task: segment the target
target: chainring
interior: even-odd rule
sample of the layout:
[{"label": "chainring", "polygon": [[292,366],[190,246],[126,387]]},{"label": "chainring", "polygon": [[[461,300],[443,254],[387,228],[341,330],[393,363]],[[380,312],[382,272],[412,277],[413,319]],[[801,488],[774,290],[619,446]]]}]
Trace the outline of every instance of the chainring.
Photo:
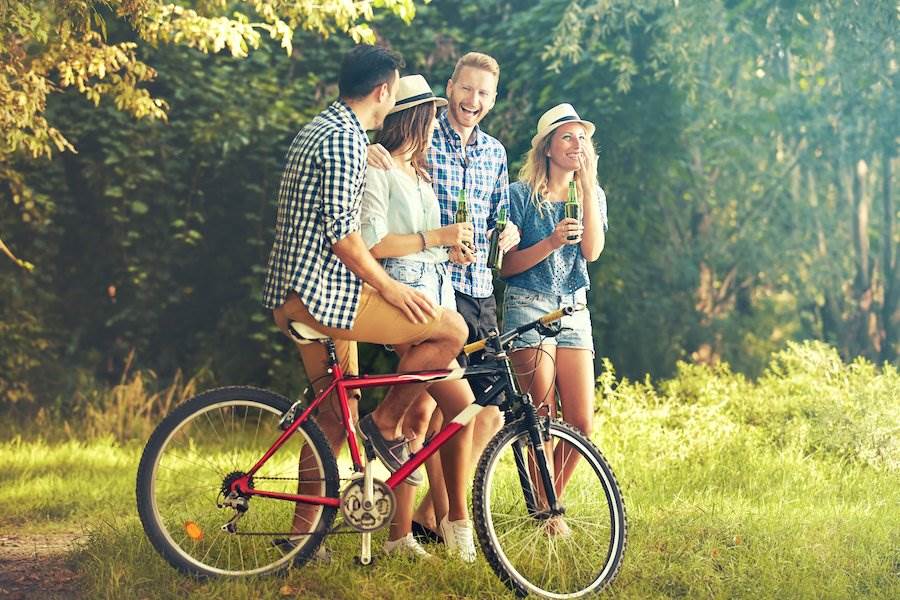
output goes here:
[{"label": "chainring", "polygon": [[364,490],[365,481],[364,477],[359,477],[348,484],[341,496],[341,511],[346,523],[356,530],[364,533],[375,531],[389,525],[396,511],[396,501],[394,493],[384,482],[377,479],[373,480],[373,497],[371,502],[366,502]]}]

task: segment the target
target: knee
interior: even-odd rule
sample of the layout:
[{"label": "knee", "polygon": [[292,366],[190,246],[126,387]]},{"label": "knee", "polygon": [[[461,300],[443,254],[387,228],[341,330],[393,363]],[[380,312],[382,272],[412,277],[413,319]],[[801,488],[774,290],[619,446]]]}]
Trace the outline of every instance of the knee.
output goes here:
[{"label": "knee", "polygon": [[499,430],[502,426],[504,421],[503,416],[496,408],[490,407],[483,410],[477,415],[476,426],[481,431],[493,433]]},{"label": "knee", "polygon": [[466,341],[468,337],[468,327],[464,319],[458,312],[451,310],[444,310],[442,313],[442,325],[441,329],[454,345],[461,347]]},{"label": "knee", "polygon": [[589,414],[588,416],[581,418],[574,419],[568,423],[575,427],[587,436],[590,437],[593,432],[593,419]]},{"label": "knee", "polygon": [[424,434],[428,427],[432,411],[433,403],[429,402],[417,402],[410,407],[407,411],[404,418],[404,424],[406,429],[410,429],[414,431],[418,434]]}]

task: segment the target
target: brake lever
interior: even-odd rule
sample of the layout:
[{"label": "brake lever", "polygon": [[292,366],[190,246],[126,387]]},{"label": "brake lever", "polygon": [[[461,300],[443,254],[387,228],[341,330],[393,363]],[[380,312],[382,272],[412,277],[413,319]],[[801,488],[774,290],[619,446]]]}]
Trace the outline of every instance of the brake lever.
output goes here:
[{"label": "brake lever", "polygon": [[547,337],[554,337],[560,334],[562,329],[561,321],[556,321],[549,325],[538,323],[535,328],[542,336]]}]

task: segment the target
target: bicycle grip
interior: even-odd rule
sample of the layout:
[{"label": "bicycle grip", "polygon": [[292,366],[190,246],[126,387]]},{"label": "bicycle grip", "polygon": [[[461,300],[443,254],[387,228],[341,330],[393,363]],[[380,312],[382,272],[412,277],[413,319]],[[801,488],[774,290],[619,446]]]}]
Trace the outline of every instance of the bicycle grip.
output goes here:
[{"label": "bicycle grip", "polygon": [[467,355],[469,355],[475,352],[482,350],[486,347],[486,339],[482,339],[471,343],[464,346],[462,351]]},{"label": "bicycle grip", "polygon": [[538,320],[544,325],[547,325],[551,323],[560,319],[567,314],[571,314],[571,312],[567,312],[567,308],[570,307],[566,307],[546,314]]}]

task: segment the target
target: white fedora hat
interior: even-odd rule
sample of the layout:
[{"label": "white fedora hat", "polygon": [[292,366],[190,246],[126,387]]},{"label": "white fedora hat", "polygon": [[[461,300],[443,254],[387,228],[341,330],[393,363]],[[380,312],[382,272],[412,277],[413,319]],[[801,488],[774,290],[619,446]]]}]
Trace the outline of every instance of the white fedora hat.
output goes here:
[{"label": "white fedora hat", "polygon": [[397,92],[395,105],[388,114],[392,114],[427,102],[434,102],[436,107],[446,106],[449,102],[445,99],[437,97],[433,94],[430,86],[422,75],[417,74],[404,76],[399,79],[399,87]]},{"label": "white fedora hat", "polygon": [[553,107],[545,112],[540,118],[538,122],[536,135],[532,138],[531,147],[536,147],[540,142],[544,138],[561,125],[572,122],[581,123],[585,127],[588,137],[592,136],[595,130],[594,124],[588,121],[581,119],[571,104],[563,103]]}]

